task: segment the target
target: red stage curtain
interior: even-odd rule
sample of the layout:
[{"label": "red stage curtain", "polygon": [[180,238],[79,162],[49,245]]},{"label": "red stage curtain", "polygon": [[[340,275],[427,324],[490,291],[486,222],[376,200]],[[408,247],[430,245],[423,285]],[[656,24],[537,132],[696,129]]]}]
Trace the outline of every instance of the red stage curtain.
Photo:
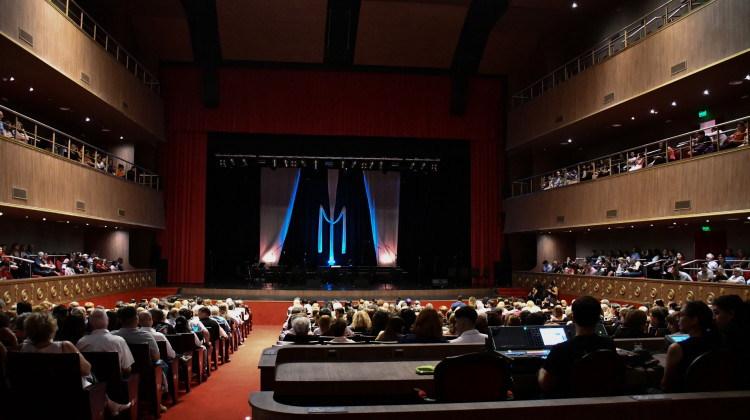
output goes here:
[{"label": "red stage curtain", "polygon": [[168,259],[168,283],[204,283],[205,253],[206,180],[206,132],[193,132],[171,131],[168,134],[168,145],[160,149],[160,163],[166,207],[166,229],[157,235],[157,241],[162,248],[162,258]]},{"label": "red stage curtain", "polygon": [[504,111],[502,85],[498,78],[474,78],[469,85],[466,116],[450,116],[451,78],[446,76],[408,74],[236,68],[219,70],[220,103],[218,108],[208,109],[201,104],[201,69],[189,67],[166,67],[162,73],[167,141],[162,153],[160,172],[166,180],[167,231],[158,236],[165,257],[169,259],[169,283],[201,282],[203,277],[205,237],[206,140],[208,132],[257,133],[279,134],[460,139],[471,141],[472,266],[492,267],[492,262],[499,259],[502,243],[499,215],[500,155],[500,128]]}]

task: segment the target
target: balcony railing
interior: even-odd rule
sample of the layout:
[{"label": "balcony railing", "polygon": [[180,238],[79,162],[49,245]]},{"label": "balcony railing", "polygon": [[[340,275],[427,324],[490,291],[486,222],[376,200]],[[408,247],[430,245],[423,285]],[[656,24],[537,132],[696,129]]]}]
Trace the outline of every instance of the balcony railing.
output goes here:
[{"label": "balcony railing", "polygon": [[120,157],[116,156],[76,138],[1,105],[0,110],[3,114],[2,129],[0,129],[0,138],[10,141],[17,141],[38,148],[62,159],[66,159],[102,172],[155,189],[160,189],[160,180],[157,174],[140,167]]},{"label": "balcony railing", "polygon": [[67,19],[102,47],[131,73],[154,93],[160,95],[160,82],[153,75],[105,31],[78,5],[72,0],[45,0],[51,5],[67,18]]},{"label": "balcony railing", "polygon": [[[513,182],[511,193],[513,197],[600,179],[614,175],[627,174],[662,164],[686,159],[732,148],[741,149],[748,146],[748,129],[738,136],[743,139],[741,143],[727,143],[734,135],[741,123],[746,127],[750,121],[750,115],[742,118],[659,140],[640,146],[583,162]],[[698,137],[702,131],[706,137]]]},{"label": "balcony railing", "polygon": [[518,92],[512,96],[512,107],[516,108],[540,96],[545,92],[584,71],[594,66],[657,31],[683,18],[690,12],[711,2],[706,0],[670,0],[639,19],[623,28],[616,33],[587,50],[557,69]]}]

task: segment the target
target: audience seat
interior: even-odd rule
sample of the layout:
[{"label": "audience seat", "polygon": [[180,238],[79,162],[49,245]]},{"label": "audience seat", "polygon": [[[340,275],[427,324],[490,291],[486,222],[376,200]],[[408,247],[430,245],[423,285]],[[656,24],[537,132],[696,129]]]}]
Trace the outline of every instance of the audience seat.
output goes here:
[{"label": "audience seat", "polygon": [[[437,402],[449,403],[496,401],[505,400],[511,383],[508,363],[496,354],[480,352],[448,357],[444,359],[435,366],[434,379]],[[475,378],[491,378],[480,385],[475,384]]]},{"label": "audience seat", "polygon": [[179,334],[165,334],[165,336],[169,342],[176,354],[176,359],[178,362],[178,380],[180,376],[183,381],[183,386],[186,393],[190,393],[191,373],[191,369],[188,367],[192,365],[192,347],[195,345],[191,343],[189,350],[185,348],[182,338]]},{"label": "audience seat", "polygon": [[625,381],[623,364],[614,350],[598,350],[584,356],[575,362],[572,368],[568,386],[569,394],[570,397],[598,397],[618,395],[621,391]]},{"label": "audience seat", "polygon": [[8,418],[58,418],[62,412],[76,413],[76,419],[105,419],[106,384],[99,382],[83,388],[80,370],[80,356],[76,353],[45,354],[8,351],[8,359],[9,399],[12,403],[4,404]]},{"label": "audience seat", "polygon": [[747,365],[747,361],[735,352],[723,349],[706,352],[702,354],[693,361],[688,368],[685,378],[685,390],[689,392],[711,392],[735,390],[741,389],[748,381],[746,375],[748,371]]},{"label": "audience seat", "polygon": [[131,371],[139,374],[139,396],[141,401],[148,401],[150,404],[150,410],[155,418],[160,418],[160,411],[162,391],[161,392],[163,379],[162,372],[163,367],[160,365],[156,365],[152,362],[148,344],[146,343],[136,343],[138,344],[127,343],[135,361]]},{"label": "audience seat", "polygon": [[118,352],[82,352],[85,359],[91,364],[92,372],[99,382],[106,382],[107,396],[112,400],[121,404],[126,404],[129,402],[133,402],[131,409],[120,414],[119,418],[127,418],[129,412],[129,419],[134,420],[138,419],[138,385],[139,375],[136,373],[123,377],[121,371]]},{"label": "audience seat", "polygon": [[160,353],[160,357],[169,368],[167,374],[167,380],[170,398],[171,398],[173,406],[177,404],[177,388],[179,381],[179,375],[180,367],[178,358],[169,359],[167,351],[166,342],[162,341],[157,341]]}]

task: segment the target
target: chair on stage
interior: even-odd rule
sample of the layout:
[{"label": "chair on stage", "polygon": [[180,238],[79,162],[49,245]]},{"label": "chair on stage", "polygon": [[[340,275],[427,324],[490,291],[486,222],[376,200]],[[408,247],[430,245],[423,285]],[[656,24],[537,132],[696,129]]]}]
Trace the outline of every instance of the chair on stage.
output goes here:
[{"label": "chair on stage", "polygon": [[[132,373],[126,376],[122,375],[119,357],[117,352],[82,352],[83,356],[91,365],[92,372],[99,382],[106,383],[107,396],[112,400],[121,404],[133,403],[129,410],[129,419],[134,420],[138,419],[138,387],[139,375],[136,373]],[[127,411],[120,413],[120,418],[127,418]]]},{"label": "chair on stage", "polygon": [[[447,357],[435,366],[434,373],[434,380],[437,402],[444,403],[479,402],[490,401],[502,401],[507,399],[507,393],[511,385],[510,370],[507,362],[495,353],[471,353],[455,356]],[[466,380],[480,377],[493,379],[486,381],[480,386],[466,386]]]},{"label": "chair on stage", "polygon": [[9,350],[7,357],[7,375],[9,380],[8,403],[4,406],[8,411],[8,418],[54,418],[65,412],[76,413],[76,419],[104,419],[105,415],[107,385],[101,382],[84,387],[82,382],[79,353],[46,354],[42,353],[25,353]]}]

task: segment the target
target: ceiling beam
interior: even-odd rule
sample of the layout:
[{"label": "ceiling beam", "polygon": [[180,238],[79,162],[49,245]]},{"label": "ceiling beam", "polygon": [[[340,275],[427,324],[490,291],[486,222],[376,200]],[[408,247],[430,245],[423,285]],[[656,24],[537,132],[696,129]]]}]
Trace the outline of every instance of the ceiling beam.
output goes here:
[{"label": "ceiling beam", "polygon": [[491,31],[509,6],[509,0],[473,0],[469,8],[454,55],[451,67],[451,74],[453,75],[451,107],[451,115],[462,115],[466,113],[468,85],[468,79],[477,72]]}]

